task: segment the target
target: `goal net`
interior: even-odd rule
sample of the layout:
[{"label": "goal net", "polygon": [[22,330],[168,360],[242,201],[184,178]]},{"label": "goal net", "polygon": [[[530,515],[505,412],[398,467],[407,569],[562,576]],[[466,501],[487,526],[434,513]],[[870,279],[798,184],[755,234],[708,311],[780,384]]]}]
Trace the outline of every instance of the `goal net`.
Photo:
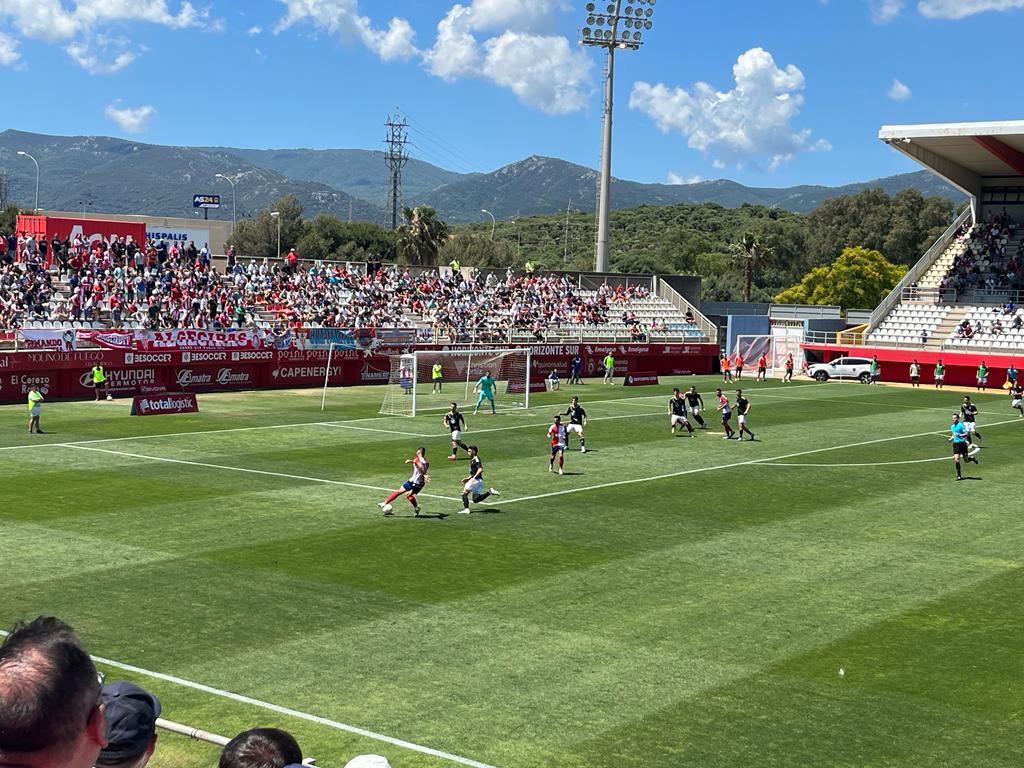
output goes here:
[{"label": "goal net", "polygon": [[[488,372],[496,383],[492,389],[496,410],[505,410],[529,407],[530,373],[530,352],[527,348],[497,350],[421,351],[391,357],[391,369],[380,413],[386,415],[414,416],[422,412],[449,410],[450,402],[456,402],[462,411],[468,411],[478,403],[478,382]],[[485,398],[479,408],[489,411],[492,404]],[[440,379],[434,379],[434,369],[440,365]]]},{"label": "goal net", "polygon": [[730,356],[731,360],[739,353],[744,361],[744,377],[754,378],[757,372],[759,359],[764,355],[767,363],[767,375],[775,377],[783,376],[785,369],[785,362],[789,354],[793,355],[795,372],[800,372],[803,359],[803,352],[800,346],[802,335],[772,334],[774,335],[738,335]]}]

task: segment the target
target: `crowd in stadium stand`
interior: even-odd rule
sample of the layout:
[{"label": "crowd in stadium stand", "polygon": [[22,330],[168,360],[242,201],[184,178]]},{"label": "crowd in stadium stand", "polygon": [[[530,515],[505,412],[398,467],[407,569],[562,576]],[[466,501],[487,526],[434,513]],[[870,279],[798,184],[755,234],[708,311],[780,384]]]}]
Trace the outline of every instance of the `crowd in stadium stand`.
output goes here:
[{"label": "crowd in stadium stand", "polygon": [[[368,269],[346,265],[304,265],[292,249],[281,263],[238,260],[229,249],[226,272],[215,270],[208,247],[148,242],[139,245],[130,238],[101,241],[35,240],[32,236],[11,237],[0,266],[0,329],[10,329],[37,321],[101,321],[110,327],[230,329],[254,326],[262,312],[273,312],[281,323],[293,327],[386,328],[416,323],[438,327],[440,334],[452,338],[505,339],[510,330],[530,331],[540,341],[548,330],[569,322],[597,327],[608,322],[612,306],[649,295],[646,287],[602,287],[585,297],[567,276],[525,275],[508,270],[503,280],[492,272],[485,278],[475,269],[468,274],[432,269],[415,274],[407,268],[370,263]],[[633,339],[645,339],[647,330],[634,315],[623,313],[622,322],[630,325]]]},{"label": "crowd in stadium stand", "polygon": [[1007,245],[1018,226],[1004,210],[1000,213],[990,215],[986,221],[964,229],[958,236],[966,243],[967,247],[962,254],[956,256],[951,267],[939,286],[944,295],[949,295],[954,302],[964,293],[970,291],[983,291],[1020,290],[1024,288],[1024,239],[1014,253],[1008,252]]},{"label": "crowd in stadium stand", "polygon": [[[40,617],[32,621],[16,624],[0,648],[0,765],[43,768],[143,768],[158,749],[157,721],[163,714],[160,699],[137,685],[124,681],[106,682],[71,627],[55,617]],[[218,768],[301,768],[311,761],[291,734],[278,728],[252,728],[237,735],[225,745],[219,757]],[[344,768],[390,768],[388,760],[380,755],[360,755],[348,761]]]}]

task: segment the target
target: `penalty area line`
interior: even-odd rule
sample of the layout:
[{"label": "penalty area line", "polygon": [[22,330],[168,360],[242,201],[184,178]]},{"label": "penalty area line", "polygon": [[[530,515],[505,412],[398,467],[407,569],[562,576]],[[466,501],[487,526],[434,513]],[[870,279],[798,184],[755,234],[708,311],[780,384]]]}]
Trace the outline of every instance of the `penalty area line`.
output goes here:
[{"label": "penalty area line", "polygon": [[[696,474],[745,466],[762,465],[771,466],[773,462],[778,462],[797,457],[894,441],[930,436],[944,436],[947,432],[935,430],[913,434],[887,437],[847,444],[819,448],[771,457],[734,462],[727,464],[701,467],[648,477],[614,481],[578,488],[573,488],[504,500],[501,505],[505,505],[628,485],[650,482]],[[1019,422],[1019,418],[989,423],[986,428]],[[813,463],[800,466],[814,467]]]},{"label": "penalty area line", "polygon": [[[447,752],[371,731],[366,729],[268,702],[248,696],[227,691],[172,675],[145,669],[137,666],[93,655],[91,657],[95,663],[170,683],[241,703],[367,738],[474,768],[495,768],[494,766]],[[9,636],[8,632],[0,630],[0,635]]]},{"label": "penalty area line", "polygon": [[[214,469],[290,479],[308,482],[333,485],[388,493],[395,489],[364,484],[271,471],[171,458],[145,455],[69,443],[52,445],[83,451],[102,453],[147,461],[161,462],[210,469]],[[460,498],[424,493],[420,493],[422,497],[454,502],[462,501]]]}]

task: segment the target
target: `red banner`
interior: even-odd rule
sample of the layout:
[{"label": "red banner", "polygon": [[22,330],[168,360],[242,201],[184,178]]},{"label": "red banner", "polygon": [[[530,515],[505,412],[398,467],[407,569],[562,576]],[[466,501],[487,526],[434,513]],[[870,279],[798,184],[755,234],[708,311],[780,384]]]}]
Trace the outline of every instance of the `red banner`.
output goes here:
[{"label": "red banner", "polygon": [[191,413],[199,411],[198,402],[194,393],[166,393],[164,394],[134,396],[132,406],[131,415],[140,416],[165,415],[170,414]]},{"label": "red banner", "polygon": [[56,235],[62,240],[67,239],[74,241],[76,236],[81,236],[87,243],[97,240],[110,241],[114,235],[122,239],[131,236],[135,243],[142,245],[146,239],[146,228],[144,223],[62,218],[45,216],[19,215],[17,221],[17,232],[30,232],[38,238],[45,237],[48,241]]},{"label": "red banner", "polygon": [[136,334],[134,343],[137,350],[149,350],[200,351],[211,350],[263,350],[269,347],[262,332],[251,330],[223,331],[213,331],[197,329],[173,329],[171,330],[140,332]]},{"label": "red banner", "polygon": [[92,343],[107,349],[132,349],[135,336],[133,332],[112,331],[98,330],[80,329],[75,332],[79,341]]},{"label": "red banner", "polygon": [[658,374],[655,372],[639,372],[626,375],[623,382],[623,386],[634,386],[659,385]]},{"label": "red banner", "polygon": [[194,366],[173,368],[173,378],[171,384],[175,389],[195,391],[253,389],[260,386],[256,367],[252,365],[232,365],[230,366]]}]

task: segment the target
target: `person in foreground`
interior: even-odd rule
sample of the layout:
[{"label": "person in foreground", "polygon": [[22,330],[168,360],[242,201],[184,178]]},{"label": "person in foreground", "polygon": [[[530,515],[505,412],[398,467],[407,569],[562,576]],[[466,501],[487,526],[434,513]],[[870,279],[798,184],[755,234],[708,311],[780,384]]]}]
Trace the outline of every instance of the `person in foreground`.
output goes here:
[{"label": "person in foreground", "polygon": [[95,764],[96,768],[144,768],[154,753],[157,740],[156,723],[161,711],[161,704],[157,698],[143,689],[129,682],[117,681],[104,686],[102,693],[107,729],[108,744],[101,751]]},{"label": "person in foreground", "polygon": [[458,513],[463,514],[470,514],[470,494],[474,503],[481,503],[490,496],[498,496],[502,495],[493,487],[484,492],[483,464],[478,455],[478,447],[470,444],[468,451],[470,458],[469,475],[463,479],[463,491],[462,496],[463,508]]},{"label": "person in foreground", "polygon": [[302,764],[302,752],[295,738],[286,731],[275,728],[255,728],[243,732],[234,737],[224,748],[219,760],[219,768],[285,768],[285,766]]},{"label": "person in foreground", "polygon": [[952,423],[950,427],[951,435],[949,439],[953,447],[953,459],[955,464],[956,476],[956,480],[962,480],[961,458],[968,462],[979,463],[978,459],[970,455],[969,451],[970,445],[968,441],[968,433],[964,423],[961,421],[959,413],[954,413],[952,417]]},{"label": "person in foreground", "polygon": [[0,767],[9,768],[93,768],[102,748],[107,745],[106,726],[101,696],[102,680],[89,655],[70,626],[55,617],[40,617],[30,622],[17,624],[0,649]]},{"label": "person in foreground", "polygon": [[412,506],[415,516],[419,517],[421,512],[416,496],[431,479],[428,473],[429,465],[425,457],[426,448],[421,446],[417,450],[414,458],[405,460],[405,464],[413,464],[413,470],[409,479],[398,489],[394,491],[383,501],[378,504],[385,516],[391,516],[393,512],[392,502],[404,493]]}]

